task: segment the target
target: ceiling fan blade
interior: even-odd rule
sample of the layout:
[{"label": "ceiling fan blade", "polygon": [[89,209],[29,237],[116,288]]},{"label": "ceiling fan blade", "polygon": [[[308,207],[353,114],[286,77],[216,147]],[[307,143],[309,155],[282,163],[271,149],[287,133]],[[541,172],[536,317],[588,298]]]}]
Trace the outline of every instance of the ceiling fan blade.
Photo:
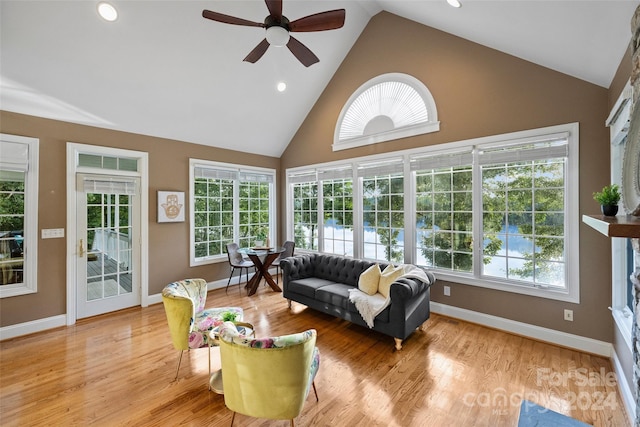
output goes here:
[{"label": "ceiling fan blade", "polygon": [[293,37],[290,37],[289,41],[287,44],[287,46],[294,56],[306,67],[308,67],[313,64],[319,62],[319,60],[315,54],[312,51],[299,41]]},{"label": "ceiling fan blade", "polygon": [[264,54],[270,45],[266,38],[261,42],[245,57],[243,61],[254,63],[258,61]]},{"label": "ceiling fan blade", "polygon": [[341,28],[344,24],[345,18],[345,9],[338,9],[336,10],[332,10],[311,15],[292,21],[288,24],[290,31],[295,32],[306,32],[330,30]]},{"label": "ceiling fan blade", "polygon": [[218,22],[237,25],[245,26],[264,27],[264,23],[260,23],[243,19],[215,12],[208,10],[203,10],[202,15],[205,18],[213,20]]},{"label": "ceiling fan blade", "polygon": [[270,15],[277,19],[280,22],[282,19],[282,0],[265,0],[265,2],[269,11]]}]

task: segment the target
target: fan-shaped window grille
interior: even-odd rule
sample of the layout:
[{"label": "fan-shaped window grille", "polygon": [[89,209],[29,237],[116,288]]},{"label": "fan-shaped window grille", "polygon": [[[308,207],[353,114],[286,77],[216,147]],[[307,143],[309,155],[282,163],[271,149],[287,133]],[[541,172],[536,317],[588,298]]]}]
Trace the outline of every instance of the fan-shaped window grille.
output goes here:
[{"label": "fan-shaped window grille", "polygon": [[341,111],[334,135],[334,151],[426,133],[438,131],[439,125],[435,103],[427,87],[414,77],[404,74],[392,73],[379,76],[362,85],[350,98]]}]

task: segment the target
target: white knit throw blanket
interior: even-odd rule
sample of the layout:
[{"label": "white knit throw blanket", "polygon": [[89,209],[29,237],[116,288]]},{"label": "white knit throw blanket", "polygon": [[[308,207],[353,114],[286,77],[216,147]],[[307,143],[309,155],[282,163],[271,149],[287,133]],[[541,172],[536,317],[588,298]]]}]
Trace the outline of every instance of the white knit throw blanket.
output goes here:
[{"label": "white knit throw blanket", "polygon": [[[365,321],[369,328],[373,328],[375,317],[382,312],[385,308],[389,306],[391,302],[390,296],[386,298],[381,294],[377,293],[373,295],[369,295],[361,291],[357,288],[349,289],[349,298]],[[414,265],[408,264],[403,264],[403,274],[398,278],[409,278],[416,279],[426,285],[432,284],[435,280],[433,274],[422,269]]]}]

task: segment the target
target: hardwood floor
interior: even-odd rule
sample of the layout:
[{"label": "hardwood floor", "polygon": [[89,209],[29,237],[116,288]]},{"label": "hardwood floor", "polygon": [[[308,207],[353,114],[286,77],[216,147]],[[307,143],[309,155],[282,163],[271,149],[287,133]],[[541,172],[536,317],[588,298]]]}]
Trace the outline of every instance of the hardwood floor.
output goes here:
[{"label": "hardwood floor", "polygon": [[[404,342],[403,351],[394,352],[391,338],[293,303],[291,312],[281,295],[261,285],[254,296],[239,295],[237,287],[209,292],[208,307],[234,305],[244,307],[246,321],[253,323],[259,336],[275,335],[317,328],[321,362],[316,382],[320,402],[310,396],[295,425],[304,426],[516,426],[522,398],[596,426],[629,426],[608,359],[562,348],[445,317],[436,315]],[[207,391],[207,349],[185,351],[178,380],[173,382],[178,354],[172,347],[162,303],[144,309],[136,308],[80,321],[76,325],[0,342],[0,426],[165,426],[188,425],[229,426],[232,413],[225,408],[223,396]],[[237,415],[234,426],[289,426],[288,422],[263,420]],[[212,367],[220,366],[217,348],[212,351]]]}]

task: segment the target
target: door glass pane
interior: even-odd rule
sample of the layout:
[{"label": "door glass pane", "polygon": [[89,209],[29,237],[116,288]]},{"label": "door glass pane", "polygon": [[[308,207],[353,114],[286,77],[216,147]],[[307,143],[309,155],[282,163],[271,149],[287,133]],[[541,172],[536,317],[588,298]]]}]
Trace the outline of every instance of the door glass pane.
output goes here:
[{"label": "door glass pane", "polygon": [[132,292],[131,280],[132,256],[132,230],[130,222],[132,212],[131,195],[102,195],[89,193],[87,197],[87,240],[86,244],[87,256],[87,301],[94,301],[99,299],[113,297]]}]

